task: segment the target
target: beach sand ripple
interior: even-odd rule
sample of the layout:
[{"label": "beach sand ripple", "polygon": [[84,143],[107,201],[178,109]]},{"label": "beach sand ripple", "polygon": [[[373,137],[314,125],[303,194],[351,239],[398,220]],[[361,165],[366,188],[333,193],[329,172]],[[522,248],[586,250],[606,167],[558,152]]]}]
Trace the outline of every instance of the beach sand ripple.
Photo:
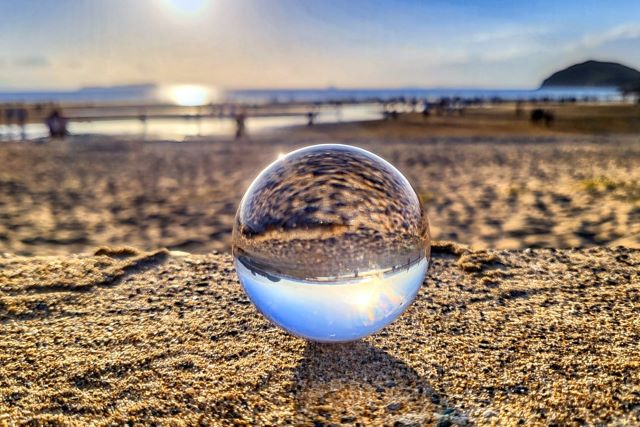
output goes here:
[{"label": "beach sand ripple", "polygon": [[640,251],[623,247],[574,250],[474,251],[459,245],[435,242],[432,268],[414,304],[397,321],[377,335],[345,345],[314,345],[286,334],[265,320],[249,302],[237,281],[230,255],[194,255],[102,247],[95,255],[26,258],[6,255],[0,257],[0,423],[64,425],[157,423],[167,425],[280,425],[284,424],[443,425],[500,425],[601,424],[638,425],[640,417]]},{"label": "beach sand ripple", "polygon": [[640,248],[640,140],[636,137],[608,136],[440,137],[407,136],[379,138],[362,130],[340,140],[339,135],[306,134],[239,142],[219,141],[194,141],[182,143],[128,141],[94,137],[81,137],[51,144],[9,143],[0,145],[0,251],[26,255],[76,254],[101,245],[131,245],[148,250],[159,247],[194,252],[229,251],[234,218],[241,197],[255,176],[280,154],[312,143],[335,142],[358,145],[385,158],[408,177],[428,210],[433,238],[453,240],[479,248],[516,249],[530,247],[568,248],[618,244]]}]

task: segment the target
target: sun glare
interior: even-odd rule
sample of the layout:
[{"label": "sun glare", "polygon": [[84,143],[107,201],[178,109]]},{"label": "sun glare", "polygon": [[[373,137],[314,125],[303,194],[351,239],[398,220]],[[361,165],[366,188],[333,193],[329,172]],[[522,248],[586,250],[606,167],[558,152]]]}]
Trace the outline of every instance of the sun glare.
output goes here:
[{"label": "sun glare", "polygon": [[167,4],[172,10],[180,13],[191,14],[195,14],[202,11],[208,4],[208,0],[164,0]]},{"label": "sun glare", "polygon": [[371,291],[367,289],[363,292],[358,293],[354,295],[353,300],[356,306],[361,310],[367,310],[372,301],[372,295]]},{"label": "sun glare", "polygon": [[209,87],[198,85],[176,85],[167,89],[167,98],[174,103],[181,106],[198,106],[207,104],[213,101],[213,92]]}]

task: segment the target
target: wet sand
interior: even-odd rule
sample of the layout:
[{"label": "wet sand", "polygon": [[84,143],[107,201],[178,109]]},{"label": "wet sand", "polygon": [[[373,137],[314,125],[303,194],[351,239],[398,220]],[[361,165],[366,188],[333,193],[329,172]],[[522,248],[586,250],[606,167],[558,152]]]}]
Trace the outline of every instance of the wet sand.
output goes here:
[{"label": "wet sand", "polygon": [[439,425],[575,425],[590,424],[637,425],[640,421],[640,293],[640,251],[621,247],[574,250],[470,251],[457,244],[434,244],[433,264],[415,303],[397,321],[377,335],[351,344],[323,345],[309,343],[278,330],[257,313],[238,284],[229,255],[190,255],[160,251],[145,253],[130,249],[100,249],[95,255],[47,257],[0,257],[0,424],[59,425],[134,425],[138,423],[170,425]]},{"label": "wet sand", "polygon": [[458,241],[479,248],[515,249],[530,247],[568,248],[607,245],[640,246],[640,137],[632,135],[585,135],[551,132],[521,135],[501,132],[492,136],[433,136],[431,125],[407,125],[389,121],[295,129],[282,134],[239,141],[196,139],[181,143],[80,136],[62,142],[0,143],[0,251],[24,255],[46,255],[79,253],[101,245],[130,245],[145,249],[162,247],[199,253],[229,250],[234,216],[241,196],[258,172],[281,154],[314,143],[347,143],[368,149],[390,161],[409,178],[428,210],[433,238]]}]

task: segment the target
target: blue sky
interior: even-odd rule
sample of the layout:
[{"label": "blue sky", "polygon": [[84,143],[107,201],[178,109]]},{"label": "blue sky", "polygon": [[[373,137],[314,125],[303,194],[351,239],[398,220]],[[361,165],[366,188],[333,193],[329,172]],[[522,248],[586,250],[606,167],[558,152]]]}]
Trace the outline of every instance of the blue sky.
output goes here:
[{"label": "blue sky", "polygon": [[556,69],[591,58],[618,61],[640,69],[640,1],[545,0],[513,1],[483,0],[475,1],[351,0],[0,0],[0,89],[68,89],[85,86],[153,82],[161,84],[192,83],[230,88],[249,87],[461,87],[536,87],[545,76]]}]

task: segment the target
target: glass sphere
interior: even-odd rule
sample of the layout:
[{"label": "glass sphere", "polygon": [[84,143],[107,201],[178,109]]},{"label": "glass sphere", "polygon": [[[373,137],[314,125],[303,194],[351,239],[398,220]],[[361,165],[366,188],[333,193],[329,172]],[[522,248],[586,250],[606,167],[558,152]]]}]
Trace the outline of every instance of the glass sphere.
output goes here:
[{"label": "glass sphere", "polygon": [[344,145],[316,145],[292,152],[269,165],[252,183],[242,199],[236,216],[233,233],[233,252],[237,273],[246,293],[254,304],[270,321],[293,334],[313,341],[326,342],[350,341],[372,334],[390,323],[402,313],[414,299],[423,281],[430,259],[430,240],[428,220],[416,193],[406,178],[388,162],[366,150]]}]

